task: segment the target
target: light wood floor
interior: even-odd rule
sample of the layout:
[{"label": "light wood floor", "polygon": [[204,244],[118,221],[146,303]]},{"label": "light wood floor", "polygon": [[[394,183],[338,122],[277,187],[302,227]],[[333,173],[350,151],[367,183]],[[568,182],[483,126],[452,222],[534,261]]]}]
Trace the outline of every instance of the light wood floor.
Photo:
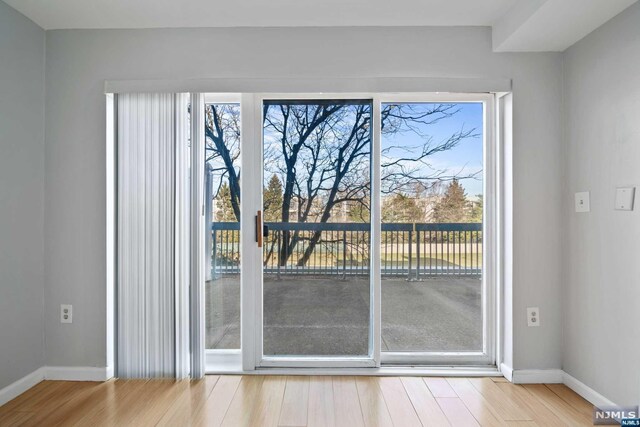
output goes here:
[{"label": "light wood floor", "polygon": [[564,385],[513,385],[500,378],[367,377],[294,376],[208,376],[202,381],[143,380],[113,380],[103,383],[45,381],[0,408],[0,426],[47,426],[52,425],[77,426],[179,426],[196,425],[219,426],[376,426],[499,426],[591,426],[591,405]]}]

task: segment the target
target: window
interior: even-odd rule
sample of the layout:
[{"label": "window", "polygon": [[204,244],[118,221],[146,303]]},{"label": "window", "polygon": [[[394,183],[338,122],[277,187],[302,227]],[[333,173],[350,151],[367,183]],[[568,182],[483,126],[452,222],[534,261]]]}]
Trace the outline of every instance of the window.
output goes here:
[{"label": "window", "polygon": [[205,315],[206,333],[206,349],[224,350],[241,349],[240,309],[241,268],[240,187],[241,168],[240,147],[240,103],[232,98],[207,96],[205,102],[205,211],[207,264],[205,293],[206,305]]}]

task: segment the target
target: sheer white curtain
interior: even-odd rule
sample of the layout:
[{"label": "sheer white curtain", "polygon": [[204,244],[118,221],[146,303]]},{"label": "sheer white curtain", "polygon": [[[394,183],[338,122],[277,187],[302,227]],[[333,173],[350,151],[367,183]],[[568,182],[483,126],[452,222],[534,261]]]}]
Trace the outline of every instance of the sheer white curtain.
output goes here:
[{"label": "sheer white curtain", "polygon": [[117,376],[123,378],[171,377],[183,378],[190,373],[189,347],[190,343],[189,332],[190,231],[189,136],[188,108],[189,96],[185,94],[117,94],[117,274],[116,297],[116,362]]}]

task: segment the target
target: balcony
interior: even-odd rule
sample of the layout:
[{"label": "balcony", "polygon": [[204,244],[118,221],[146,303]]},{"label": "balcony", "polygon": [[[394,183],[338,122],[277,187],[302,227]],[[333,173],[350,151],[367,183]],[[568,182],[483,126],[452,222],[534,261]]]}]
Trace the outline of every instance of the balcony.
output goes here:
[{"label": "balcony", "polygon": [[[370,225],[365,223],[265,223],[269,231],[263,246],[264,302],[264,354],[353,355],[367,353],[369,323]],[[482,349],[482,223],[393,223],[382,224],[380,249],[382,281],[382,351],[473,351]],[[207,285],[207,348],[218,349],[240,348],[240,281],[239,224],[235,222],[217,222],[212,224],[207,247],[212,248]]]}]

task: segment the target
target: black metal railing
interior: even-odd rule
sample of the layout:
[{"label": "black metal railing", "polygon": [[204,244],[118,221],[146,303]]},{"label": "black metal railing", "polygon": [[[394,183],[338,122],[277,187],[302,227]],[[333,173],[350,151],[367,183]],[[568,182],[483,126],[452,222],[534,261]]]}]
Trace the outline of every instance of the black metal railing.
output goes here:
[{"label": "black metal railing", "polygon": [[[269,231],[263,243],[263,270],[265,274],[286,275],[294,274],[348,276],[369,274],[370,264],[370,225],[366,223],[265,223]],[[394,276],[417,280],[431,276],[480,276],[482,269],[482,223],[389,223],[381,225],[381,271],[383,276]],[[227,274],[238,274],[240,263],[240,228],[238,222],[213,222],[211,230],[210,242],[211,256],[211,276],[215,278]]]}]

